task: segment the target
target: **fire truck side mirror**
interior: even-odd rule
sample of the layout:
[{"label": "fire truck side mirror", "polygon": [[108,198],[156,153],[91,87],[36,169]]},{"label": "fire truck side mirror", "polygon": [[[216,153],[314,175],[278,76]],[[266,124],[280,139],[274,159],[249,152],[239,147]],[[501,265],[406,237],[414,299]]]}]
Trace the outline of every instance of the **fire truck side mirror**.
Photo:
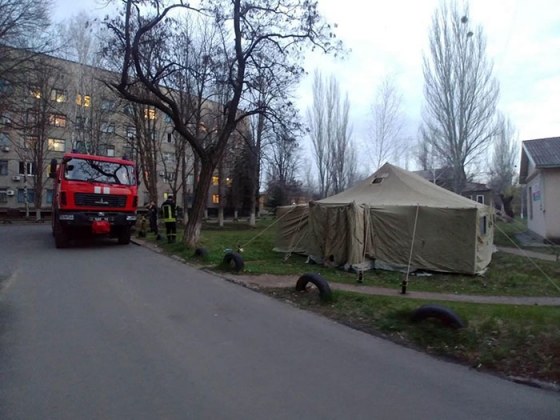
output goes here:
[{"label": "fire truck side mirror", "polygon": [[56,177],[57,161],[56,159],[52,159],[50,164],[49,167],[49,178],[54,178]]}]

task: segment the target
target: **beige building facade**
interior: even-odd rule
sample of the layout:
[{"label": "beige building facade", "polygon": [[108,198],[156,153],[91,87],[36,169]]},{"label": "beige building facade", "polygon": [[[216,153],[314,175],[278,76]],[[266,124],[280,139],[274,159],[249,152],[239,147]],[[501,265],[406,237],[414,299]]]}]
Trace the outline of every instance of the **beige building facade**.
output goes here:
[{"label": "beige building facade", "polygon": [[[47,168],[52,158],[60,160],[66,152],[74,151],[96,155],[126,158],[137,162],[141,171],[139,136],[149,136],[157,158],[157,181],[158,205],[162,203],[168,193],[177,190],[176,202],[180,205],[192,203],[194,176],[194,159],[190,146],[184,152],[187,170],[185,180],[177,179],[181,174],[178,163],[182,158],[177,151],[174,127],[170,118],[156,109],[125,102],[103,83],[116,75],[100,69],[61,59],[41,55],[36,64],[37,74],[23,81],[4,79],[0,80],[0,214],[16,213],[23,214],[28,207],[31,214],[35,212],[36,191],[42,190],[42,199],[39,206],[44,214],[49,213],[53,197],[52,182],[47,175]],[[216,210],[224,204],[232,177],[227,171],[228,164],[223,166],[227,169],[221,171],[222,179],[215,175],[208,196],[208,210]],[[150,198],[144,182],[139,186],[139,207],[148,204]],[[186,197],[182,195],[181,181],[186,183]]]},{"label": "beige building facade", "polygon": [[521,161],[520,183],[526,184],[528,229],[540,236],[554,242],[560,242],[560,137],[541,139],[523,141]]}]

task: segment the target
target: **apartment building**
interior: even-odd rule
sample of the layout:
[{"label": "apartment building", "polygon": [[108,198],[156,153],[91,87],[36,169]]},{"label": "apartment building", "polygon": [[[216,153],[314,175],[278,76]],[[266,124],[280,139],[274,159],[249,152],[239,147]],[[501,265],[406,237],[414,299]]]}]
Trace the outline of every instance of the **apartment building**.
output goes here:
[{"label": "apartment building", "polygon": [[[155,156],[155,174],[151,174],[152,179],[156,179],[159,205],[165,198],[166,194],[175,190],[179,206],[192,204],[194,158],[190,146],[179,150],[173,124],[169,117],[156,109],[123,101],[104,83],[108,80],[115,79],[116,75],[101,69],[62,59],[42,55],[34,58],[25,75],[17,74],[0,79],[0,213],[17,210],[21,213],[28,207],[33,214],[37,204],[45,214],[49,212],[53,197],[52,182],[47,175],[47,168],[52,158],[60,160],[65,152],[73,151],[115,157],[124,157],[137,162],[140,170],[148,171],[145,156]],[[226,206],[227,191],[231,183],[230,165],[224,164],[214,177],[208,196],[208,213],[215,213],[220,206]],[[150,198],[146,186],[143,182],[139,188],[139,206],[147,204]],[[186,179],[180,169],[181,159],[185,159]],[[182,182],[186,183],[186,196],[183,202]],[[235,158],[234,154],[228,153],[225,160]]]}]

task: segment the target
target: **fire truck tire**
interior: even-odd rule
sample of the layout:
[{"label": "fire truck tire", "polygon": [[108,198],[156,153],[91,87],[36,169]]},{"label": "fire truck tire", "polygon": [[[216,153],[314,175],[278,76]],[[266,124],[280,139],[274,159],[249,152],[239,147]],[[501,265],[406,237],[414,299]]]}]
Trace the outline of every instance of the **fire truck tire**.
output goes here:
[{"label": "fire truck tire", "polygon": [[411,316],[411,322],[415,323],[423,321],[427,319],[437,319],[445,326],[449,328],[460,329],[466,326],[464,321],[454,312],[450,309],[444,306],[432,304],[422,306],[413,312]]},{"label": "fire truck tire", "polygon": [[328,301],[332,299],[332,293],[329,285],[327,281],[320,275],[316,273],[306,273],[301,276],[298,280],[296,284],[296,291],[305,291],[309,282],[315,285],[319,291],[320,298],[324,301]]},{"label": "fire truck tire", "polygon": [[55,240],[55,245],[57,249],[67,248],[69,244],[69,240],[68,233],[59,225],[55,225],[53,232]]},{"label": "fire truck tire", "polygon": [[243,271],[244,267],[244,262],[240,254],[239,254],[235,252],[227,252],[224,258],[224,265],[231,267],[232,262],[233,264],[233,269],[238,272]]},{"label": "fire truck tire", "polygon": [[131,231],[130,227],[125,227],[121,228],[118,234],[118,243],[122,245],[128,245],[130,242],[131,235]]}]

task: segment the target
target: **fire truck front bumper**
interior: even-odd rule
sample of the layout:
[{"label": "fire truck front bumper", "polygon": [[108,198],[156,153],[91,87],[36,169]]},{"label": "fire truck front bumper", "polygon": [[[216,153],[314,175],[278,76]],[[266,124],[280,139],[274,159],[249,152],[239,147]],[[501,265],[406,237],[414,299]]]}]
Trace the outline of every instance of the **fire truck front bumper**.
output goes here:
[{"label": "fire truck front bumper", "polygon": [[71,227],[91,227],[96,222],[107,222],[112,227],[134,226],[136,224],[137,216],[135,213],[129,212],[124,213],[106,212],[77,212],[68,211],[64,212],[59,212],[57,215],[59,221],[61,225]]}]

